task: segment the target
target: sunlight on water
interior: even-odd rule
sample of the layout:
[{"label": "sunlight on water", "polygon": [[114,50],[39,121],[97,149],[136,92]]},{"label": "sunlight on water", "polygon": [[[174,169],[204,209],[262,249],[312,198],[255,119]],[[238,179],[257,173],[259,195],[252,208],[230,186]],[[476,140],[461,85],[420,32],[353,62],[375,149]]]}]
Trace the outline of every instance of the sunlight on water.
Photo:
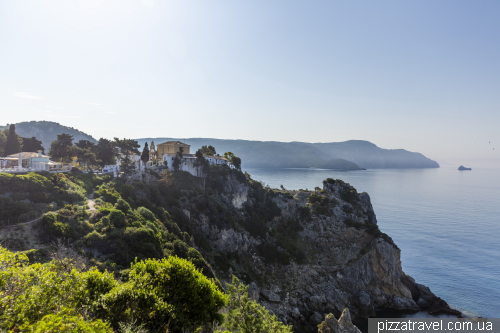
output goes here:
[{"label": "sunlight on water", "polygon": [[317,186],[322,187],[322,181],[327,178],[341,179],[355,187],[359,191],[369,193],[374,207],[380,229],[390,235],[401,249],[403,270],[418,282],[429,286],[436,295],[444,299],[451,305],[471,315],[479,315],[485,317],[500,317],[500,170],[492,169],[475,169],[471,171],[459,171],[455,168],[445,168],[435,169],[375,169],[363,171],[342,172],[330,170],[308,169],[247,169],[254,179],[265,182],[275,189],[282,185],[288,189],[313,189]]}]

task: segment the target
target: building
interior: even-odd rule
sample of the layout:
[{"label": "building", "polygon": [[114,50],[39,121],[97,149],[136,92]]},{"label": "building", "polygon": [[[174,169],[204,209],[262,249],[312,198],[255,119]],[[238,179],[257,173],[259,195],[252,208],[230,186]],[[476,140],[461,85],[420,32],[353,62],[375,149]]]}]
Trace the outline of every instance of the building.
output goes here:
[{"label": "building", "polygon": [[10,155],[0,159],[0,170],[3,172],[21,172],[38,171],[61,172],[67,172],[71,171],[72,165],[71,163],[61,163],[50,161],[49,156],[43,155],[41,149],[37,152],[22,152]]},{"label": "building", "polygon": [[[171,154],[175,155],[182,150],[183,156],[184,154],[189,155],[190,153],[190,145],[183,143],[179,141],[169,141],[157,145],[157,149],[156,150],[159,157],[163,156],[163,154]],[[152,142],[152,146],[154,147],[154,142]]]},{"label": "building", "polygon": [[[174,160],[178,153],[182,153],[182,157],[180,165],[178,170],[186,171],[190,173],[195,176],[200,176],[200,172],[199,168],[195,166],[196,159],[195,155],[190,153],[190,145],[183,143],[179,141],[169,141],[167,142],[161,143],[156,146],[156,154],[158,158],[167,163],[167,167],[172,171],[174,170],[173,166]],[[210,156],[204,155],[211,165],[223,165],[227,164],[227,160],[223,157],[219,156]],[[153,147],[154,145],[153,141],[152,143]]]}]

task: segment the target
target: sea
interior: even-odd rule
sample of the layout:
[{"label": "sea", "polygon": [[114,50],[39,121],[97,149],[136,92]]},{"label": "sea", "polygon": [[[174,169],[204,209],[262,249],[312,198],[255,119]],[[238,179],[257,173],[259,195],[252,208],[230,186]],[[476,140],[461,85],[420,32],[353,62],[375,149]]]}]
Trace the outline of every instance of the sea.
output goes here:
[{"label": "sea", "polygon": [[401,250],[402,269],[419,283],[429,286],[431,291],[468,316],[479,317],[500,318],[500,169],[486,168],[474,168],[470,171],[457,171],[458,167],[447,166],[433,169],[373,169],[347,172],[321,169],[245,169],[253,179],[263,182],[273,188],[280,188],[280,184],[290,190],[322,188],[322,181],[328,178],[339,179],[351,184],[360,192],[367,192],[370,196],[377,218],[380,229],[392,237]]}]

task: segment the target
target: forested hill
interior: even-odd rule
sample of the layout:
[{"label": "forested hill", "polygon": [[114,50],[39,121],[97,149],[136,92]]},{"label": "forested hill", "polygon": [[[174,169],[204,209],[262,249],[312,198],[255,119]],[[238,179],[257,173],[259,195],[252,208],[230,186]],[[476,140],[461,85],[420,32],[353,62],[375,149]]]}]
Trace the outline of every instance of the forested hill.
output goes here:
[{"label": "forested hill", "polygon": [[290,143],[280,142],[237,140],[231,140],[204,138],[179,139],[175,138],[145,138],[136,140],[143,146],[146,141],[150,143],[153,139],[156,144],[172,140],[179,140],[191,145],[191,151],[195,151],[203,145],[212,145],[217,148],[218,153],[230,151],[242,159],[242,167],[247,168],[299,168],[318,167],[333,159],[344,159],[353,163],[362,168],[438,168],[439,164],[419,153],[410,152],[403,149],[390,150],[381,148],[367,141],[353,140],[342,142],[320,143],[288,142]]},{"label": "forested hill", "polygon": [[[46,121],[31,121],[27,122],[15,123],[16,132],[19,136],[28,138],[35,137],[42,142],[42,144],[47,152],[52,141],[57,139],[57,135],[64,133],[72,135],[74,139],[73,142],[77,142],[81,140],[88,140],[92,142],[98,142],[93,137],[77,129],[62,125],[56,122]],[[0,126],[0,131],[8,128],[8,126]]]}]

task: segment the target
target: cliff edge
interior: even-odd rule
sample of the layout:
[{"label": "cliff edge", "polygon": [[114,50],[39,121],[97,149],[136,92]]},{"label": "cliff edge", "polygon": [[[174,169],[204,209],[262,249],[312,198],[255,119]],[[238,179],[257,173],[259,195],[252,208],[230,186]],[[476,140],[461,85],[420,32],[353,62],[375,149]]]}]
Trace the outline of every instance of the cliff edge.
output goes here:
[{"label": "cliff edge", "polygon": [[[212,253],[199,250],[212,264],[220,280],[227,281],[233,273],[250,284],[249,295],[277,315],[280,320],[287,324],[294,324],[294,332],[314,332],[329,312],[339,318],[347,307],[354,321],[373,316],[378,309],[390,309],[415,312],[425,310],[432,314],[446,313],[460,316],[458,311],[451,309],[446,302],[434,295],[428,287],[417,283],[409,276],[404,273],[401,267],[400,250],[390,237],[379,230],[375,214],[368,193],[357,193],[356,189],[340,180],[327,179],[323,183],[323,189],[315,192],[295,191],[264,191],[254,182],[239,182],[234,176],[228,176],[220,196],[221,201],[244,215],[258,207],[259,203],[255,196],[266,195],[279,209],[272,220],[264,224],[255,216],[249,219],[254,228],[262,223],[265,232],[252,232],[252,225],[238,225],[220,228],[206,216],[189,210],[195,206],[186,204],[184,211],[196,228],[201,230],[213,249]],[[213,257],[215,252],[224,258]]]}]

